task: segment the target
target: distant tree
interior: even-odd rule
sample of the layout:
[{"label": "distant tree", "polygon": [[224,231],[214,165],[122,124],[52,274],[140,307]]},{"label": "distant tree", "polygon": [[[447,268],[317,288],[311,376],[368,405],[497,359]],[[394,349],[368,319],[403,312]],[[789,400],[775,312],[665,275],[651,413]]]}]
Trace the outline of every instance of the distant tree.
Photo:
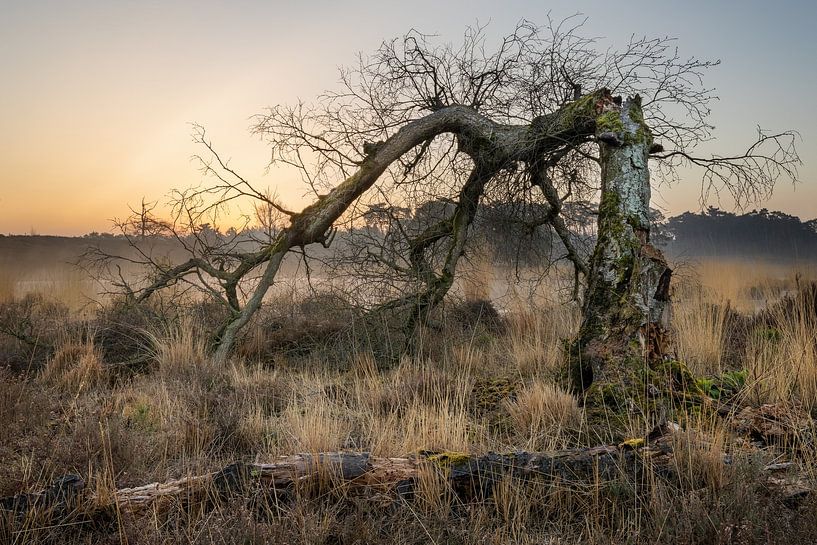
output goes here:
[{"label": "distant tree", "polygon": [[[237,334],[261,305],[288,252],[318,243],[329,245],[338,224],[359,225],[374,203],[415,210],[433,201],[446,203],[438,216],[423,223],[393,214],[389,248],[357,253],[363,265],[391,275],[388,285],[400,287],[398,296],[378,306],[406,314],[412,322],[422,322],[451,288],[481,203],[515,203],[536,214],[525,221],[549,228],[562,245],[564,258],[584,280],[583,325],[574,346],[576,385],[585,386],[593,380],[614,380],[620,362],[632,361],[635,353],[661,354],[660,339],[670,273],[660,252],[650,244],[650,169],[663,178],[674,179],[681,165],[701,168],[704,192],[729,191],[740,203],[767,196],[780,175],[796,179],[795,133],[758,133],[756,142],[743,154],[705,157],[695,155],[696,146],[710,138],[709,105],[716,95],[702,84],[704,73],[718,62],[680,57],[671,39],[632,38],[621,50],[601,49],[595,39],[581,36],[582,19],[571,18],[541,27],[525,21],[491,48],[482,27],[468,29],[460,46],[438,45],[431,37],[412,31],[341,71],[340,89],[323,94],[314,105],[276,106],[255,118],[254,131],[271,144],[274,163],[296,167],[315,194],[315,202],[298,212],[287,210],[236,173],[218,154],[201,129],[194,136],[207,152],[200,162],[213,184],[182,194],[175,209],[178,217],[193,217],[245,198],[266,204],[290,219],[274,238],[253,251],[224,251],[224,244],[191,248],[195,255],[185,262],[157,268],[153,281],[133,292],[139,301],[181,278],[197,278],[229,309],[229,318],[218,332],[215,359],[226,360]],[[566,214],[576,202],[597,202],[597,245],[587,260],[576,247]],[[256,270],[260,272],[246,297],[236,293],[241,281]]]},{"label": "distant tree", "polygon": [[160,235],[167,230],[168,224],[157,217],[154,211],[158,205],[158,202],[147,202],[143,196],[140,206],[138,210],[131,209],[132,214],[121,228],[130,235],[144,239],[150,237]]}]

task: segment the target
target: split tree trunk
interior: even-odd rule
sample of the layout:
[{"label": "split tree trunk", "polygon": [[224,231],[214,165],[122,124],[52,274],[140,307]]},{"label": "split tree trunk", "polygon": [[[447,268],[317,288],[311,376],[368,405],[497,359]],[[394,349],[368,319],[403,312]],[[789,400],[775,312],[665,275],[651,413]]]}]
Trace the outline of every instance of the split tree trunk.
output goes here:
[{"label": "split tree trunk", "polygon": [[583,318],[579,335],[570,352],[573,386],[578,391],[585,391],[592,383],[628,386],[640,370],[652,362],[661,360],[666,351],[668,319],[669,288],[671,272],[661,252],[650,243],[650,180],[648,157],[653,144],[652,136],[643,119],[640,97],[636,96],[623,102],[619,99],[612,100],[597,119],[597,134],[600,144],[601,176],[601,193],[598,221],[598,240],[591,262],[583,309]]}]

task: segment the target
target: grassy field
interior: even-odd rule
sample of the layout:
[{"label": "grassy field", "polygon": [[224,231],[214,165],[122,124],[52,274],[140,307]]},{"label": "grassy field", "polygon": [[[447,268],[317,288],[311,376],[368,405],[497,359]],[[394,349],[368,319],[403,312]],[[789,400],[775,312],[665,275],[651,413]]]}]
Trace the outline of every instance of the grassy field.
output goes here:
[{"label": "grassy field", "polygon": [[[209,307],[199,301],[180,306],[171,298],[155,301],[150,308],[129,309],[110,301],[102,308],[82,303],[94,289],[87,278],[67,269],[26,276],[8,267],[0,273],[0,356],[0,497],[42,488],[60,474],[81,474],[99,502],[121,488],[216,470],[235,460],[270,460],[282,454],[347,450],[392,457],[427,451],[470,453],[561,450],[644,437],[660,416],[631,409],[624,420],[607,428],[564,388],[563,339],[570,338],[578,326],[578,311],[547,292],[505,297],[498,313],[477,302],[491,292],[492,271],[481,271],[463,291],[463,300],[449,303],[439,326],[422,334],[409,357],[375,331],[354,324],[331,297],[275,298],[250,328],[230,365],[217,367],[208,359],[205,330],[213,323]],[[638,543],[812,543],[817,541],[817,499],[810,495],[793,502],[769,487],[761,469],[770,463],[791,462],[809,484],[817,469],[810,415],[817,415],[817,311],[812,268],[711,261],[678,268],[673,309],[678,357],[699,380],[697,388],[712,388],[731,371],[745,372],[727,401],[719,396],[668,416],[682,426],[674,440],[677,478],[634,489],[625,479],[617,483],[588,482],[586,487],[534,487],[507,480],[484,502],[463,502],[445,488],[445,481],[430,474],[412,502],[331,493],[296,497],[285,506],[264,510],[240,502],[195,509],[188,505],[51,527],[7,514],[0,523],[0,543]],[[776,441],[760,441],[736,431],[734,415],[770,403],[782,414]]]}]

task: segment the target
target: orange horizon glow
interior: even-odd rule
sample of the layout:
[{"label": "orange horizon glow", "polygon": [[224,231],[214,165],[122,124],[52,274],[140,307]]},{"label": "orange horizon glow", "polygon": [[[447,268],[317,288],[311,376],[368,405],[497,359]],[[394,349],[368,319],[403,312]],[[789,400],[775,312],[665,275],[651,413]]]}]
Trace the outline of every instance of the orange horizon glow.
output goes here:
[{"label": "orange horizon glow", "polygon": [[[218,150],[247,178],[277,193],[290,209],[309,204],[308,189],[294,172],[276,169],[265,174],[270,149],[249,133],[250,117],[272,104],[312,100],[324,89],[336,87],[337,66],[354,63],[358,51],[366,52],[413,27],[437,33],[456,42],[466,25],[490,20],[493,31],[504,34],[518,19],[544,20],[543,8],[531,0],[515,0],[498,9],[488,1],[443,6],[426,0],[392,5],[358,2],[347,7],[321,0],[308,7],[250,0],[237,7],[213,1],[147,3],[90,1],[70,3],[14,1],[4,6],[0,26],[0,66],[5,76],[0,91],[0,233],[76,235],[113,230],[111,218],[124,218],[143,199],[160,201],[172,190],[198,185],[203,177],[189,157],[200,151],[190,139],[191,121],[204,125]],[[722,7],[709,8],[706,20],[694,18],[695,9],[639,2],[641,28],[632,28],[632,18],[599,0],[552,3],[555,19],[581,10],[589,16],[588,33],[608,36],[613,42],[632,33],[677,36],[681,53],[725,60],[710,81],[722,98],[712,113],[719,140],[706,149],[726,154],[741,150],[751,141],[755,126],[801,130],[802,184],[794,190],[784,183],[778,186],[772,199],[757,205],[810,219],[817,216],[817,169],[812,159],[817,153],[817,114],[806,107],[817,86],[817,64],[804,40],[816,41],[796,29],[817,19],[817,9],[808,2],[784,1],[785,9],[757,2],[737,13]],[[698,179],[691,178],[671,188],[656,188],[653,203],[670,215],[700,208]],[[620,25],[619,36],[600,30]]]}]

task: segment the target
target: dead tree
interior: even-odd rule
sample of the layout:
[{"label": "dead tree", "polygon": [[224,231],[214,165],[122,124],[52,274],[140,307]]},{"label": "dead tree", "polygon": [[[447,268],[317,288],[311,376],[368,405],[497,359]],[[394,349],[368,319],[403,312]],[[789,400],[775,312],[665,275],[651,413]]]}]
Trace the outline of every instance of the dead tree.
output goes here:
[{"label": "dead tree", "polygon": [[[707,451],[712,448],[705,440],[684,434],[676,423],[667,423],[654,429],[646,436],[617,445],[613,444],[551,452],[529,452],[473,454],[454,452],[423,452],[405,457],[379,458],[366,452],[335,452],[281,456],[266,463],[232,463],[217,471],[134,487],[115,490],[94,491],[77,475],[62,476],[47,489],[0,498],[0,515],[19,528],[40,527],[148,513],[160,517],[175,509],[212,508],[233,499],[238,502],[257,501],[257,505],[279,510],[298,499],[319,496],[341,502],[352,496],[368,501],[437,502],[441,496],[467,505],[492,499],[502,484],[511,482],[544,499],[555,493],[593,494],[613,483],[625,483],[648,495],[656,485],[704,487],[705,483],[689,482],[688,462],[675,458],[676,450],[688,456],[689,449]],[[794,507],[815,491],[807,472],[792,462],[761,464],[757,480],[789,507]],[[735,465],[731,455],[721,454],[719,464]],[[437,481],[439,487],[430,487],[425,483]],[[754,465],[763,458],[754,457]]]},{"label": "dead tree", "polygon": [[[174,211],[190,225],[199,223],[199,215],[245,199],[272,207],[290,222],[271,238],[247,246],[239,238],[212,244],[195,229],[189,259],[175,265],[151,259],[142,261],[153,268],[152,280],[130,292],[139,301],[172,284],[187,281],[223,303],[228,316],[217,335],[216,360],[225,361],[241,329],[260,307],[287,254],[318,243],[329,246],[339,226],[363,225],[370,203],[388,201],[396,207],[413,209],[435,198],[450,203],[450,213],[413,231],[394,215],[395,234],[390,243],[356,254],[364,266],[389,276],[388,298],[376,308],[407,312],[413,321],[422,322],[452,287],[480,202],[518,199],[538,204],[543,214],[530,223],[550,229],[563,243],[565,260],[575,269],[577,282],[586,284],[583,327],[575,350],[578,387],[603,375],[611,353],[617,361],[645,361],[645,354],[661,354],[661,317],[670,275],[662,257],[649,243],[650,168],[661,178],[672,178],[682,164],[703,168],[704,191],[728,191],[740,202],[767,196],[780,176],[797,181],[796,133],[759,133],[757,141],[741,156],[703,158],[695,155],[695,146],[711,136],[708,105],[716,96],[701,83],[705,71],[718,62],[681,58],[668,39],[632,39],[622,50],[599,52],[596,40],[580,36],[582,21],[573,18],[539,27],[523,20],[491,53],[482,28],[468,29],[461,47],[434,44],[433,39],[413,31],[400,40],[385,43],[373,56],[361,58],[357,67],[342,72],[341,90],[323,95],[315,106],[276,107],[257,117],[254,130],[273,145],[273,163],[297,168],[315,193],[314,203],[297,213],[286,209],[239,175],[217,153],[201,131],[196,135],[207,151],[202,168],[216,180],[212,185],[181,193]],[[565,217],[571,204],[600,197],[597,247],[589,261],[575,246]]]},{"label": "dead tree", "polygon": [[660,250],[650,243],[650,173],[648,164],[650,153],[660,150],[644,120],[640,96],[636,95],[623,102],[617,99],[599,119],[597,130],[599,140],[601,172],[601,193],[598,221],[597,242],[590,266],[580,332],[571,352],[575,386],[583,389],[594,381],[617,382],[631,379],[631,369],[640,363],[663,359],[667,347],[669,291],[671,271]]}]

